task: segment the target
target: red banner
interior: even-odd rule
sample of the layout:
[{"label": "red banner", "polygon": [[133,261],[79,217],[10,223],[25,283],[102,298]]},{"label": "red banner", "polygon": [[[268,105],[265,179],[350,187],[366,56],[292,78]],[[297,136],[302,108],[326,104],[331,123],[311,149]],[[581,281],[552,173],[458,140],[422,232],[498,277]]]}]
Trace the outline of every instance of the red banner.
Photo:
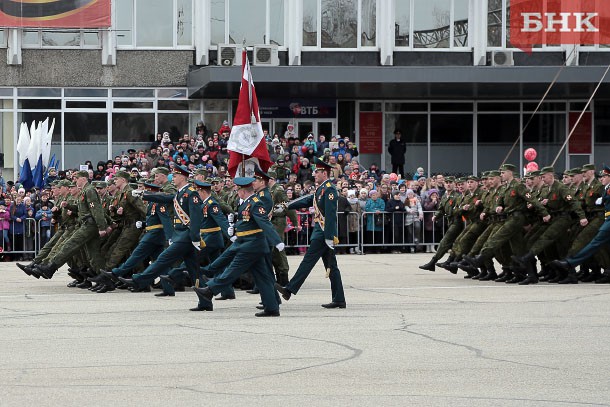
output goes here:
[{"label": "red banner", "polygon": [[110,0],[0,0],[0,27],[60,28],[106,28],[111,26],[111,7]]},{"label": "red banner", "polygon": [[534,45],[581,44],[589,45],[610,43],[610,1],[604,0],[510,0],[510,41],[513,46],[520,48],[529,53]]},{"label": "red banner", "polygon": [[[578,125],[572,134],[569,141],[568,152],[570,154],[592,154],[592,112],[585,112]],[[580,112],[569,112],[569,129],[571,130],[577,122]]]},{"label": "red banner", "polygon": [[382,130],[383,117],[381,112],[361,112],[359,118],[359,151],[363,154],[382,154],[382,142],[383,128]]}]

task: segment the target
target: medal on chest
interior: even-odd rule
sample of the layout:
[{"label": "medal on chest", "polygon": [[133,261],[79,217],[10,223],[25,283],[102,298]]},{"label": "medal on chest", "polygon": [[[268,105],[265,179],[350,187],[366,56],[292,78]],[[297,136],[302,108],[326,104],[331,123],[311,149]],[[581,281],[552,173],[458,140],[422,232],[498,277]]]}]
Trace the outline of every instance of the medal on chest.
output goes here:
[{"label": "medal on chest", "polygon": [[248,222],[250,219],[250,213],[249,208],[250,210],[250,205],[246,205],[248,206],[242,211],[241,215],[244,222]]},{"label": "medal on chest", "polygon": [[156,212],[156,204],[155,202],[152,206],[151,211],[151,215],[154,215]]},{"label": "medal on chest", "polygon": [[208,216],[208,207],[207,205],[203,207],[203,216],[206,217]]}]

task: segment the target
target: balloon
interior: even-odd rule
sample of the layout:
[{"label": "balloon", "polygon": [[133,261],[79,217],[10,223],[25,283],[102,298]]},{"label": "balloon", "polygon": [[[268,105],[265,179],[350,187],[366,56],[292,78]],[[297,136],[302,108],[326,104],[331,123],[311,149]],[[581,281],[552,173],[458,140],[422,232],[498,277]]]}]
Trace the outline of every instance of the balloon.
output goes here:
[{"label": "balloon", "polygon": [[537,155],[537,154],[536,150],[532,148],[529,148],[524,151],[524,158],[528,161],[532,161],[536,159]]},{"label": "balloon", "polygon": [[529,173],[535,171],[537,171],[539,168],[537,163],[532,161],[526,165],[526,172]]},{"label": "balloon", "polygon": [[396,173],[391,173],[389,179],[390,177],[390,181],[393,182],[398,180],[398,177]]}]

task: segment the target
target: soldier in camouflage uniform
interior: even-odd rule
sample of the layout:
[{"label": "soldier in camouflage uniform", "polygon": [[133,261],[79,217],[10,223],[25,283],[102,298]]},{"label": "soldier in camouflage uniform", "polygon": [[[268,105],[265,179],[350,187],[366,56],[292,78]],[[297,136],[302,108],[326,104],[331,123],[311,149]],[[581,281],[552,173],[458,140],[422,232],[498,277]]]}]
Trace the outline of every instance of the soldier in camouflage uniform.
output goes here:
[{"label": "soldier in camouflage uniform", "polygon": [[456,189],[455,179],[450,176],[445,178],[445,186],[446,190],[441,199],[438,210],[434,214],[432,218],[432,223],[442,219],[448,226],[435,254],[429,262],[419,267],[424,270],[435,271],[435,265],[451,248],[455,240],[463,229],[464,225],[462,221],[454,215],[454,209],[458,200],[460,199],[461,195]]},{"label": "soldier in camouflage uniform", "polygon": [[106,221],[104,217],[102,207],[97,192],[93,186],[87,183],[89,175],[87,171],[78,171],[75,176],[77,186],[81,191],[78,203],[78,220],[80,225],[75,232],[64,244],[61,251],[47,259],[47,263],[38,265],[33,270],[45,278],[51,278],[55,272],[82,248],[85,247],[92,268],[94,272],[99,273],[104,262],[99,250],[99,238],[105,236],[108,232]]}]

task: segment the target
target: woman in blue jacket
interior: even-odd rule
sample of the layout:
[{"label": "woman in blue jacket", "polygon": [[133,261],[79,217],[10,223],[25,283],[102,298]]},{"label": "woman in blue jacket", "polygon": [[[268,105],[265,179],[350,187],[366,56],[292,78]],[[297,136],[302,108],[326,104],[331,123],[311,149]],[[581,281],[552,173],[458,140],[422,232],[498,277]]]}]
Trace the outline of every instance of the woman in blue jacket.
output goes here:
[{"label": "woman in blue jacket", "polygon": [[366,203],[365,208],[367,215],[365,243],[379,245],[368,251],[379,253],[383,242],[383,230],[384,220],[385,202],[381,199],[379,197],[378,191],[372,189],[369,193],[369,198]]},{"label": "woman in blue jacket", "polygon": [[23,252],[24,242],[24,228],[25,220],[27,217],[27,210],[22,197],[18,195],[15,198],[15,204],[11,206],[11,228],[12,232],[10,235],[13,240],[13,251],[17,252],[16,260],[19,261],[23,257],[23,253],[18,253]]}]

